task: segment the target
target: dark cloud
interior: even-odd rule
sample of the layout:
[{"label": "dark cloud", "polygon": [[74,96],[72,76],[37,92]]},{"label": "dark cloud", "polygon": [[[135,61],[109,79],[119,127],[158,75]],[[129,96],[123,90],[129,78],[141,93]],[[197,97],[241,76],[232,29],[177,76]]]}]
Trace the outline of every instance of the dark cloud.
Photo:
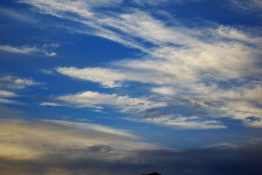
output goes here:
[{"label": "dark cloud", "polygon": [[[234,147],[224,146],[220,146],[200,149],[196,149],[181,151],[164,150],[138,151],[127,157],[119,160],[107,160],[99,158],[100,159],[85,157],[87,158],[73,158],[70,156],[58,154],[46,155],[34,161],[9,159],[1,158],[0,161],[0,169],[2,175],[21,174],[31,175],[36,174],[40,175],[57,174],[68,174],[91,175],[95,174],[102,175],[139,175],[156,171],[164,175],[246,175],[260,175],[262,172],[262,168],[261,164],[262,160],[262,149],[261,144],[256,143],[243,146]],[[96,146],[96,147],[103,150],[105,145]]]},{"label": "dark cloud", "polygon": [[110,146],[106,145],[95,145],[90,147],[89,146],[89,151],[94,152],[108,152],[112,151],[112,148]]},{"label": "dark cloud", "polygon": [[1,119],[5,119],[9,118],[7,119],[14,118],[21,118],[21,116],[24,116],[24,111],[22,111],[17,109],[11,108],[3,105],[1,106],[0,107],[0,117]]}]

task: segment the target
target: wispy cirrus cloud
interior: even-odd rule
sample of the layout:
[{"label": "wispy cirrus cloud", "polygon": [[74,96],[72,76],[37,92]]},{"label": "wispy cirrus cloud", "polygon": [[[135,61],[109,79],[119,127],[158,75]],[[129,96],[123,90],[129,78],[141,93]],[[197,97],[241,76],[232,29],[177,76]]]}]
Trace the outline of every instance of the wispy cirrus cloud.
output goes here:
[{"label": "wispy cirrus cloud", "polygon": [[87,80],[99,83],[106,87],[115,87],[119,86],[118,81],[120,82],[121,81],[125,79],[125,75],[120,72],[115,71],[110,69],[100,68],[87,68],[79,69],[75,67],[59,67],[55,70],[59,73],[74,78],[81,80]]},{"label": "wispy cirrus cloud", "polygon": [[157,117],[153,117],[151,118],[149,117],[142,119],[139,120],[150,123],[154,123],[166,126],[181,128],[188,129],[222,129],[227,127],[223,124],[223,123],[216,120],[209,119],[205,119],[200,117],[192,116],[180,117],[182,116],[177,117],[171,116],[161,116]]},{"label": "wispy cirrus cloud", "polygon": [[39,50],[39,49],[35,47],[23,46],[19,47],[15,47],[8,45],[1,45],[0,47],[0,51],[11,53],[20,54],[32,54],[40,51]]},{"label": "wispy cirrus cloud", "polygon": [[235,6],[243,10],[261,10],[262,8],[262,4],[261,0],[249,0],[245,1],[239,0],[230,0]]},{"label": "wispy cirrus cloud", "polygon": [[23,54],[27,55],[40,54],[44,55],[48,57],[53,57],[57,55],[57,53],[53,50],[58,47],[60,46],[58,45],[50,45],[44,44],[44,45],[40,47],[36,46],[26,46],[28,45],[20,46],[2,45],[0,45],[0,51],[9,53],[14,54]]},{"label": "wispy cirrus cloud", "polygon": [[175,91],[174,88],[161,86],[162,87],[155,87],[150,90],[154,93],[159,94],[166,96],[170,96],[175,95]]},{"label": "wispy cirrus cloud", "polygon": [[10,91],[2,90],[0,90],[0,97],[12,97],[16,96],[16,94]]},{"label": "wispy cirrus cloud", "polygon": [[1,88],[10,89],[22,89],[29,86],[34,86],[42,84],[40,82],[36,82],[36,81],[30,78],[24,78],[12,75],[4,75],[0,77],[0,86]]},{"label": "wispy cirrus cloud", "polygon": [[54,102],[43,102],[39,104],[42,106],[51,106],[55,107],[59,106],[63,106],[65,105]]},{"label": "wispy cirrus cloud", "polygon": [[36,81],[30,78],[25,78],[12,75],[4,75],[0,76],[0,103],[7,104],[23,104],[14,99],[17,97],[19,97],[19,93],[18,91],[23,89],[27,87],[34,86],[38,86],[42,84],[42,83]]},{"label": "wispy cirrus cloud", "polygon": [[245,43],[245,42],[249,44],[259,45],[261,46],[262,39],[261,36],[251,36],[244,32],[239,29],[232,27],[220,25],[220,27],[219,25],[215,31],[218,35],[225,38],[226,39],[231,39],[237,41],[239,41]]},{"label": "wispy cirrus cloud", "polygon": [[54,73],[54,71],[52,70],[46,69],[42,69],[41,72],[42,73],[46,75],[53,75]]},{"label": "wispy cirrus cloud", "polygon": [[21,12],[7,8],[0,7],[1,12],[0,16],[6,17],[14,19],[18,21],[34,24],[37,24],[37,20],[34,17],[22,12]]},{"label": "wispy cirrus cloud", "polygon": [[[82,1],[67,2],[55,1],[45,1],[25,0],[21,2],[32,5],[43,13],[83,25],[83,29],[69,29],[79,32],[102,37],[139,50],[144,54],[140,59],[133,58],[117,61],[102,67],[88,67],[82,68],[72,67],[57,67],[56,72],[79,80],[96,82],[106,88],[122,88],[122,85],[135,82],[141,85],[149,85],[147,98],[157,103],[166,105],[158,108],[154,107],[144,110],[143,118],[148,117],[148,121],[154,121],[154,123],[165,124],[161,118],[175,111],[177,115],[169,117],[169,121],[173,121],[174,125],[186,126],[184,123],[188,122],[188,126],[203,127],[198,125],[198,121],[191,123],[195,116],[202,117],[204,123],[213,125],[218,128],[224,127],[219,118],[228,118],[241,121],[246,125],[250,116],[254,116],[258,119],[252,122],[259,124],[262,119],[262,115],[260,107],[260,100],[251,94],[260,93],[261,81],[261,35],[253,33],[236,26],[228,26],[217,24],[190,28],[180,23],[169,25],[156,15],[139,7],[130,7],[126,12],[109,10],[105,7],[102,13],[88,2]],[[73,96],[69,96],[68,100],[77,99],[74,105],[83,106],[84,102],[79,103],[78,98],[82,99],[85,93],[80,93]],[[112,97],[118,99],[118,94],[104,95],[107,99]],[[98,92],[94,97],[94,102],[101,98]],[[181,120],[178,116],[187,116],[189,119]],[[190,109],[191,113],[186,113],[184,109]],[[132,104],[132,100],[126,100]],[[140,108],[135,104],[134,108]],[[211,116],[217,116],[213,120]]]},{"label": "wispy cirrus cloud", "polygon": [[[85,91],[87,92],[83,92],[76,94],[68,95],[56,97],[55,100],[59,104],[69,105],[73,105],[79,107],[83,107],[100,109],[104,107],[114,107],[119,109],[123,112],[132,113],[140,113],[146,110],[151,108],[155,108],[163,106],[165,106],[165,103],[154,102],[148,99],[144,98],[134,98],[127,96],[120,96],[116,94],[108,94],[89,91]],[[49,103],[45,103],[46,106]],[[52,107],[52,102],[51,105]]]},{"label": "wispy cirrus cloud", "polygon": [[140,5],[157,6],[155,7],[163,5],[178,4],[187,3],[191,2],[195,2],[204,1],[202,0],[149,0],[145,1],[141,0],[133,0],[133,3],[135,3],[139,5]]},{"label": "wispy cirrus cloud", "polygon": [[15,97],[18,95],[13,92],[4,90],[0,90],[0,103],[8,104],[12,104],[16,103],[15,101],[10,99],[10,98]]}]

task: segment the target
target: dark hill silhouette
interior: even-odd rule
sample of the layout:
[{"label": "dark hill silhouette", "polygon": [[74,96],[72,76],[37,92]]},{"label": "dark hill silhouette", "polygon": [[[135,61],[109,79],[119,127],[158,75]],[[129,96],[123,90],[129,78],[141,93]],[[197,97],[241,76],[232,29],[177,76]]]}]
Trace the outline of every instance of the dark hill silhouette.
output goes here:
[{"label": "dark hill silhouette", "polygon": [[160,175],[162,174],[155,172],[151,172],[153,173],[145,174],[141,174],[144,175]]}]

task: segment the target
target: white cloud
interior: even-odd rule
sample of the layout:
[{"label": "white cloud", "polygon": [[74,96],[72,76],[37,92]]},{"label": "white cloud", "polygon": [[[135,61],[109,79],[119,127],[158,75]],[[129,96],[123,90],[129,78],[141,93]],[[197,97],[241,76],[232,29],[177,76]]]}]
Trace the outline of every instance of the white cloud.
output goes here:
[{"label": "white cloud", "polygon": [[220,122],[215,120],[206,120],[200,119],[197,117],[178,117],[164,116],[160,116],[158,117],[151,117],[142,119],[141,121],[157,124],[170,126],[171,127],[175,127],[187,129],[222,129],[227,127]]},{"label": "white cloud", "polygon": [[53,57],[57,55],[57,53],[53,50],[58,47],[56,47],[51,45],[47,47],[44,43],[44,45],[43,47],[31,46],[18,46],[4,45],[0,45],[0,51],[5,52],[6,52],[14,54],[24,54],[28,55],[37,54],[42,54],[48,57]]},{"label": "white cloud", "polygon": [[0,90],[0,97],[13,97],[18,96],[13,92],[4,90]]},{"label": "white cloud", "polygon": [[1,13],[0,15],[6,17],[8,17],[14,19],[18,21],[27,22],[27,23],[36,24],[37,22],[36,18],[35,20],[33,16],[30,16],[24,13],[16,11],[11,9],[5,8],[0,7]]},{"label": "white cloud", "polygon": [[[131,67],[127,67],[131,69],[126,69],[125,66],[128,66],[129,62],[121,62],[122,65],[116,67],[110,68],[103,68],[99,67],[91,68],[87,68],[65,67],[60,67],[56,69],[58,72],[64,75],[81,80],[91,81],[102,84],[105,87],[109,88],[120,87],[122,83],[122,82],[129,81],[140,82],[144,83],[167,84],[173,81],[174,79],[172,76],[164,73],[152,70],[147,70],[142,68],[132,69]],[[142,66],[146,66],[146,65],[150,66],[151,65],[147,63],[142,61],[141,64]]]},{"label": "white cloud", "polygon": [[[155,18],[146,12],[137,10],[130,13],[126,13],[111,17],[105,17],[97,20],[102,23],[109,26],[114,28],[118,30],[133,40],[137,41],[135,40],[138,38],[145,42],[150,42],[153,44],[158,46],[161,45],[171,44],[192,46],[190,45],[202,44],[198,40],[194,38],[189,36],[191,34],[188,32],[183,32],[183,28],[174,26],[168,26],[162,21]],[[147,48],[144,43],[140,41],[143,45],[143,47]]]},{"label": "white cloud", "polygon": [[105,126],[97,124],[86,123],[82,122],[73,122],[58,120],[44,120],[43,122],[58,124],[59,125],[68,127],[73,128],[77,128],[85,130],[92,130],[96,132],[100,132],[106,134],[119,137],[130,139],[139,139],[139,137],[127,131],[119,129],[112,128]]},{"label": "white cloud", "polygon": [[135,113],[139,113],[144,111],[148,109],[164,106],[167,104],[163,103],[155,102],[145,99],[146,98],[133,98],[126,96],[119,96],[115,94],[107,94],[89,91],[88,91],[80,93],[71,95],[69,95],[56,97],[55,100],[59,101],[68,105],[74,105],[79,107],[98,108],[98,109],[104,106],[107,106],[119,108],[122,112]]},{"label": "white cloud", "polygon": [[0,77],[0,87],[6,88],[9,89],[20,89],[24,88],[28,86],[34,86],[42,84],[39,82],[37,82],[32,79],[26,78],[22,78],[17,76],[9,75],[5,75]]},{"label": "white cloud", "polygon": [[74,1],[66,0],[68,1],[54,0],[46,0],[48,1],[40,0],[22,0],[19,2],[28,3],[33,5],[36,7],[40,8],[43,13],[51,14],[57,16],[58,16],[58,14],[56,15],[57,12],[66,13],[64,12],[69,12],[74,13],[80,16],[81,17],[90,17],[92,16],[92,12],[89,11],[88,6],[84,1]]},{"label": "white cloud", "polygon": [[224,90],[214,89],[214,94],[216,97],[214,98],[220,98],[225,100],[236,101],[243,101],[248,102],[259,105],[262,105],[262,89],[261,84],[250,87],[237,87],[233,89],[228,90]]},{"label": "white cloud", "polygon": [[88,3],[89,6],[93,6],[97,7],[98,6],[112,6],[119,5],[124,1],[122,0],[95,0],[97,1],[90,0],[86,0],[82,2]]},{"label": "white cloud", "polygon": [[246,121],[249,117],[253,117],[253,116],[258,118],[260,120],[253,121],[253,123],[260,122],[262,119],[261,117],[262,113],[262,109],[258,106],[251,103],[247,102],[243,100],[239,100],[237,101],[230,101],[226,103],[222,108],[221,106],[221,111],[225,112],[225,113],[233,118],[241,120],[245,123],[246,123]]},{"label": "white cloud", "polygon": [[245,0],[247,1],[239,0],[230,0],[235,6],[243,10],[261,10],[262,8],[262,1],[260,0]]},{"label": "white cloud", "polygon": [[39,52],[39,49],[35,47],[26,46],[16,47],[8,45],[0,45],[0,51],[12,53],[19,54],[31,54]]},{"label": "white cloud", "polygon": [[44,74],[49,75],[53,75],[54,73],[54,71],[52,70],[47,69],[43,69],[40,71]]},{"label": "white cloud", "polygon": [[16,101],[5,98],[1,98],[0,96],[0,103],[5,104],[18,104]]},{"label": "white cloud", "polygon": [[120,85],[117,82],[125,79],[125,75],[116,71],[108,69],[98,68],[86,68],[80,69],[73,67],[60,67],[56,69],[57,71],[58,72],[64,75],[71,76],[69,77],[76,78],[82,80],[86,80],[96,82],[101,84],[106,87],[115,87]]},{"label": "white cloud", "polygon": [[[130,13],[120,14],[115,14],[110,11],[109,12],[110,15],[107,15],[107,11],[103,9],[103,13],[100,13],[94,10],[91,2],[85,1],[61,1],[57,0],[53,1],[46,1],[42,0],[38,1],[32,0],[24,0],[20,2],[23,2],[29,4],[39,9],[43,13],[51,15],[60,18],[70,20],[84,25],[88,28],[83,30],[79,29],[75,29],[71,28],[71,30],[78,32],[94,35],[106,38],[125,45],[129,47],[137,48],[144,52],[150,52],[144,45],[144,43],[137,42],[133,35],[136,35],[142,39],[148,41],[158,44],[163,43],[162,39],[163,40],[173,43],[176,42],[183,43],[185,40],[188,44],[192,43],[192,45],[195,41],[188,41],[189,37],[181,33],[177,32],[171,28],[169,29],[165,28],[164,24],[160,20],[156,20],[146,13],[141,11],[137,11]],[[111,30],[107,28],[114,28],[117,30]]]},{"label": "white cloud", "polygon": [[[7,104],[24,104],[15,100],[9,98],[13,98],[19,96],[18,92],[17,94],[17,90],[18,90],[31,86],[41,85],[41,83],[37,82],[32,79],[27,78],[23,78],[11,75],[3,75],[5,76],[0,76],[0,97],[0,103]],[[3,90],[1,90],[1,89],[5,89]]]},{"label": "white cloud", "polygon": [[49,57],[53,57],[57,55],[57,53],[53,51],[51,52],[44,51],[44,54]]},{"label": "white cloud", "polygon": [[154,87],[156,88],[152,88],[151,91],[158,94],[170,96],[174,95],[175,93],[174,89],[169,87]]},{"label": "white cloud", "polygon": [[70,0],[63,1],[59,0],[46,0],[48,1],[40,0],[21,0],[18,2],[30,4],[40,9],[42,13],[44,13],[60,17],[67,16],[66,12],[70,12],[76,14],[80,17],[88,18],[93,16],[92,8],[96,7],[107,6],[112,6],[116,5],[121,4],[122,0],[95,0],[97,1],[89,0],[78,0],[74,1]]},{"label": "white cloud", "polygon": [[9,104],[13,104],[17,103],[13,100],[8,99],[14,97],[15,97],[18,95],[13,92],[4,90],[0,90],[0,103]]},{"label": "white cloud", "polygon": [[160,5],[168,5],[173,3],[177,3],[179,4],[189,2],[193,2],[202,1],[200,0],[133,0],[133,2],[138,4],[141,5],[159,6]]},{"label": "white cloud", "polygon": [[51,102],[43,102],[39,104],[42,106],[64,106],[62,104]]},{"label": "white cloud", "polygon": [[216,30],[217,34],[225,38],[230,39],[236,40],[249,43],[252,44],[262,44],[262,38],[257,36],[254,37],[249,35],[242,31],[236,28],[231,27],[227,26],[220,25]]}]

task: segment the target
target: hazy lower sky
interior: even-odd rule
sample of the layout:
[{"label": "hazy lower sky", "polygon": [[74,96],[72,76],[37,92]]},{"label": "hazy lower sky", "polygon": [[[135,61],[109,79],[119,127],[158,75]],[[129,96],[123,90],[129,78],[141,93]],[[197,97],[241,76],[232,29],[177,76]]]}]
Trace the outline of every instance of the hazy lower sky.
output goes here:
[{"label": "hazy lower sky", "polygon": [[261,145],[262,133],[262,0],[79,0],[1,0],[0,5],[0,165],[0,169],[5,175],[14,174],[38,174],[42,175],[61,174],[138,174],[156,171],[168,174],[192,175],[203,174],[260,174],[259,163],[262,159],[257,155],[262,155]]}]

